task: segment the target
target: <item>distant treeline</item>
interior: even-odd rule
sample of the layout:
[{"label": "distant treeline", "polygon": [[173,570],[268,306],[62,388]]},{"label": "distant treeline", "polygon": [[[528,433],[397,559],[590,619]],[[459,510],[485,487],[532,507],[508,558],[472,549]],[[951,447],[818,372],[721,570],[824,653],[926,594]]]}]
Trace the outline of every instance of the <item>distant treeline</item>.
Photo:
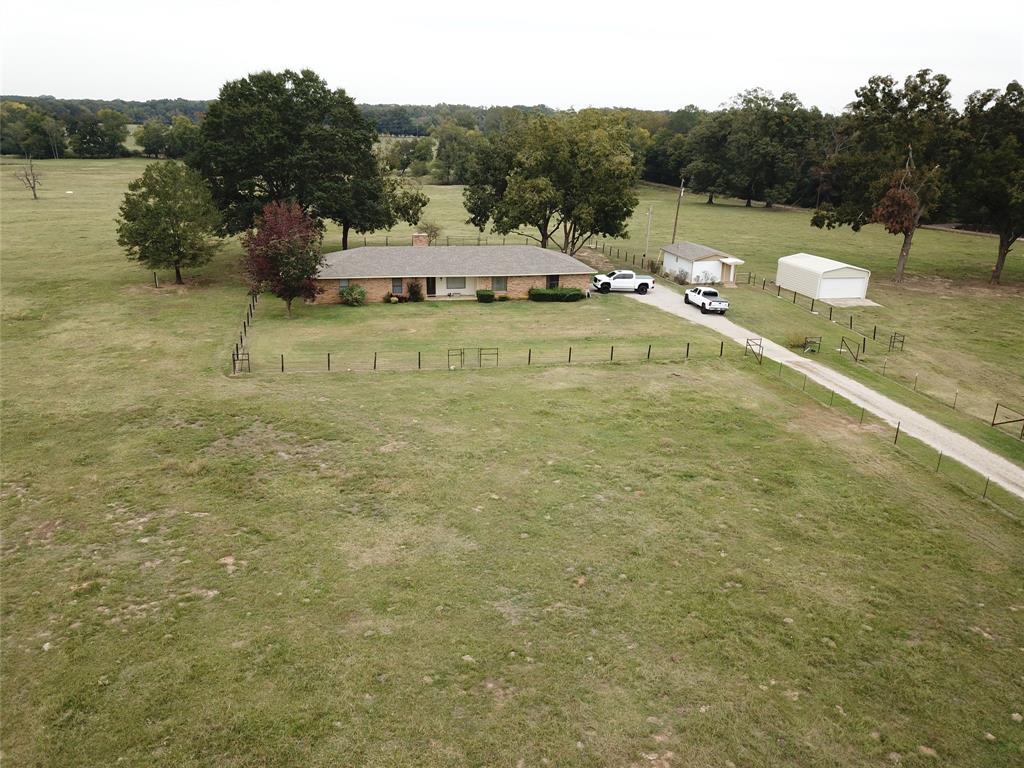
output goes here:
[{"label": "distant treeline", "polygon": [[69,121],[87,114],[95,114],[102,110],[113,110],[123,115],[128,123],[141,124],[153,119],[169,124],[173,117],[180,115],[188,117],[193,121],[198,121],[206,111],[209,104],[209,100],[161,99],[142,101],[83,99],[59,99],[49,95],[33,96],[2,95],[0,101],[18,102],[40,110],[50,116],[63,121]]}]

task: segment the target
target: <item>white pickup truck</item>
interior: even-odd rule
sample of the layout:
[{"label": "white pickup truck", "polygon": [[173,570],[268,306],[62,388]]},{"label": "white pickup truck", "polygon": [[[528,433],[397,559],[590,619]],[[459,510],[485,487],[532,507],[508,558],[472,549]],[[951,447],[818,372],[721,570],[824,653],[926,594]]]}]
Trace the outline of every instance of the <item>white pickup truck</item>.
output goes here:
[{"label": "white pickup truck", "polygon": [[729,307],[729,302],[721,296],[715,288],[701,287],[693,287],[684,292],[684,303],[698,306],[703,314],[711,312],[716,312],[724,315]]},{"label": "white pickup truck", "polygon": [[646,294],[649,290],[653,290],[655,281],[654,276],[639,275],[632,271],[626,270],[615,270],[606,274],[599,274],[594,276],[592,281],[593,289],[601,293],[608,293],[612,291],[634,291],[641,294]]}]

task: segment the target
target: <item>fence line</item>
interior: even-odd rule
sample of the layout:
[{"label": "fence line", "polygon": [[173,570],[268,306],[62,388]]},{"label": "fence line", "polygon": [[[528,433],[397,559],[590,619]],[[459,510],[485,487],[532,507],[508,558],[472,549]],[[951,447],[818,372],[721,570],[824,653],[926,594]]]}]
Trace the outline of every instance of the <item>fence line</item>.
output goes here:
[{"label": "fence line", "polygon": [[[609,341],[604,343],[576,342],[562,346],[535,346],[519,345],[496,347],[468,347],[408,349],[366,349],[355,352],[347,350],[333,350],[320,353],[253,353],[248,348],[240,353],[245,355],[246,367],[240,369],[236,353],[232,353],[232,373],[276,374],[285,373],[317,373],[398,372],[452,370],[589,364],[650,363],[705,361],[726,357],[726,343],[682,341],[671,343]],[[759,342],[752,351],[749,347],[742,352],[754,351],[758,358],[764,354]]]},{"label": "fence line", "polygon": [[988,476],[967,466],[905,433],[899,422],[895,427],[880,419],[833,390],[813,381],[780,363],[776,373],[770,374],[791,388],[798,389],[824,407],[837,411],[859,427],[870,429],[883,437],[896,451],[924,468],[944,476],[968,495],[992,504],[1004,514],[1016,520],[1024,519],[1024,500],[998,485],[992,485]]}]

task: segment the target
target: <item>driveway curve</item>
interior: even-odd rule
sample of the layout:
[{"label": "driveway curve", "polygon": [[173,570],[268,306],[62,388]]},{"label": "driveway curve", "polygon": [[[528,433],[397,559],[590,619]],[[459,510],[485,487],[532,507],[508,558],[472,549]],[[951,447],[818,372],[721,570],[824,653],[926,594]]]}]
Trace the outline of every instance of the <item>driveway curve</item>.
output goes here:
[{"label": "driveway curve", "polygon": [[[1024,468],[906,406],[823,364],[805,358],[767,339],[761,339],[765,356],[804,374],[895,427],[898,423],[901,430],[962,463],[1019,497],[1024,498]],[[695,308],[684,303],[682,295],[674,291],[662,289],[644,295],[630,294],[632,298],[693,323],[705,326],[744,347],[747,339],[761,336],[720,315],[714,314],[703,315]]]}]

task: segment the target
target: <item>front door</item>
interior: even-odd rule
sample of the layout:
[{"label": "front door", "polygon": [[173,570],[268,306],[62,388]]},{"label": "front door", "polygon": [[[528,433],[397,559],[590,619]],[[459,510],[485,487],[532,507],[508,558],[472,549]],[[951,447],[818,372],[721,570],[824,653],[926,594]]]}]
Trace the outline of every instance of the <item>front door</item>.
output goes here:
[{"label": "front door", "polygon": [[436,277],[426,277],[426,292],[428,296],[436,296]]}]

